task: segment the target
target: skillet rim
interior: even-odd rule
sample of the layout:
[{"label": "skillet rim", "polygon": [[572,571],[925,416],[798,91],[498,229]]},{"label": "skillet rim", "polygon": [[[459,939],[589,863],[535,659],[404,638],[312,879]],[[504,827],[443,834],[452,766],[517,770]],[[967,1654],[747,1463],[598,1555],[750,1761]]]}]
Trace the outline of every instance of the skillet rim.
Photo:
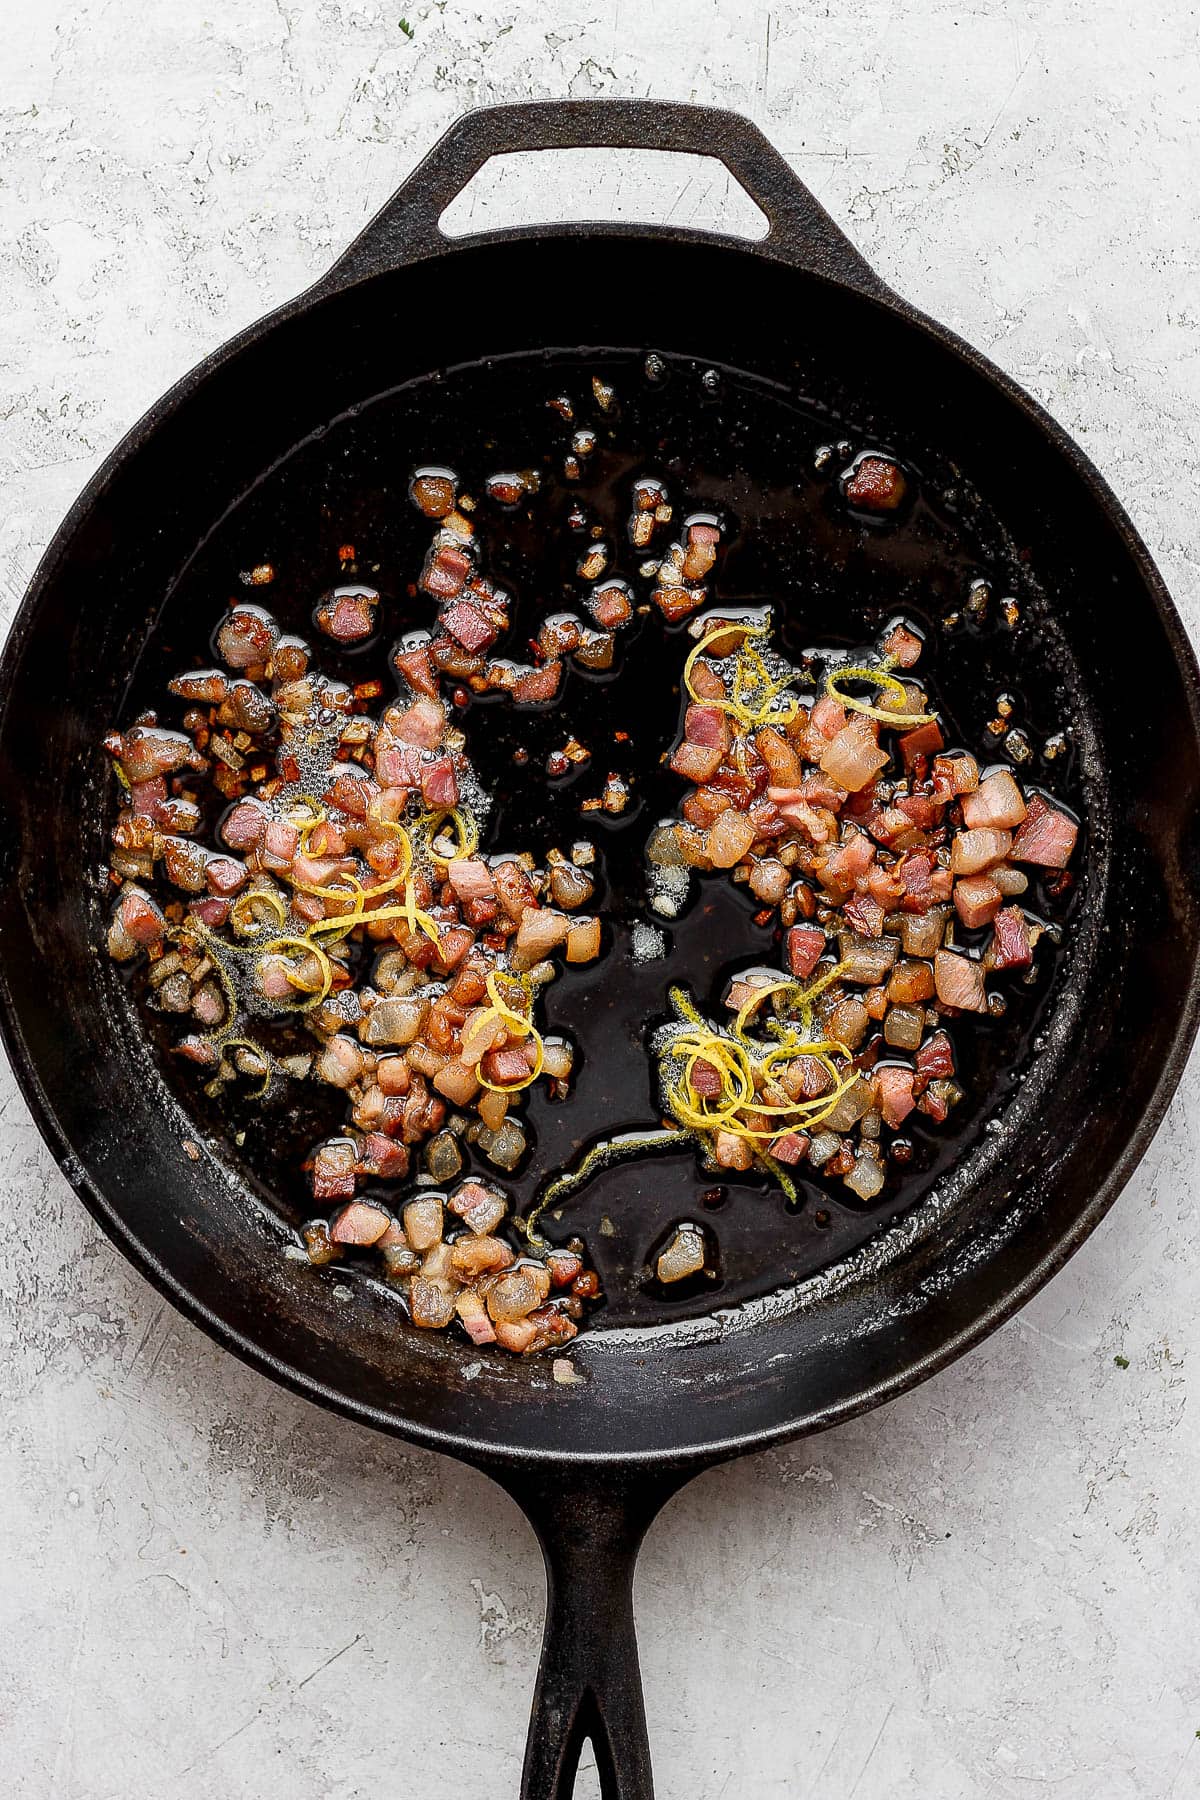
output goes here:
[{"label": "skillet rim", "polygon": [[[1108,1212],[1151,1145],[1181,1081],[1200,1023],[1200,948],[1181,996],[1178,1022],[1144,1111],[1110,1170],[1055,1244],[970,1323],[947,1332],[935,1346],[900,1362],[890,1375],[844,1400],[756,1430],[663,1450],[601,1451],[505,1444],[414,1422],[348,1395],[292,1367],[222,1320],[147,1250],[83,1165],[61,1126],[17,1017],[7,972],[8,947],[0,947],[0,1036],[23,1099],[58,1166],[89,1213],[128,1262],[173,1306],[223,1349],[279,1385],[350,1420],[481,1467],[699,1468],[845,1423],[920,1385],[988,1337],[1025,1305],[1073,1256]],[[4,742],[16,668],[37,625],[42,599],[69,553],[73,538],[112,478],[151,440],[162,422],[224,365],[285,324],[337,294],[351,293],[397,272],[395,265],[364,270],[351,280],[335,280],[337,269],[237,333],[184,373],[124,434],[75,499],[37,564],[0,653],[0,746]],[[857,286],[858,296],[892,314],[985,380],[1038,430],[1052,452],[1069,466],[1125,544],[1184,682],[1187,715],[1200,760],[1200,665],[1177,608],[1143,540],[1109,484],[1073,438],[1017,381],[956,333],[916,308],[876,279],[869,292]],[[766,259],[836,291],[852,285],[820,269],[801,268],[769,242],[672,227],[569,223],[551,227],[533,226],[444,240],[408,262],[408,269],[497,245],[553,239],[603,238],[637,245],[656,239],[735,252],[752,265]]]}]

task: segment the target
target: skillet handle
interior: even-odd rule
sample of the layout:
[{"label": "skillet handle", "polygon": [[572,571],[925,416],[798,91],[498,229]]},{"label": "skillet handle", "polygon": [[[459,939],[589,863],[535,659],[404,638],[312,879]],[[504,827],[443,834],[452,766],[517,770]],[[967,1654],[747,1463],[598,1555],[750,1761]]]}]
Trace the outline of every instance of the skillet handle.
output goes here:
[{"label": "skillet handle", "polygon": [[710,107],[635,99],[599,99],[580,101],[544,101],[486,107],[465,114],[444,134],[313,291],[334,291],[375,274],[414,263],[444,250],[449,242],[437,223],[448,205],[492,156],[525,150],[615,148],[671,151],[719,158],[767,218],[770,231],[757,243],[735,240],[745,247],[877,297],[888,290],[777,150],[754,124],[738,114]]},{"label": "skillet handle", "polygon": [[695,1471],[611,1472],[604,1470],[519,1473],[492,1469],[493,1475],[521,1505],[539,1537],[547,1571],[547,1610],[540,1665],[532,1708],[520,1794],[521,1800],[572,1800],[582,1746],[590,1739],[597,1762],[602,1800],[653,1800],[653,1783],[634,1622],[633,1581],[637,1556],[646,1531],[663,1505]]}]

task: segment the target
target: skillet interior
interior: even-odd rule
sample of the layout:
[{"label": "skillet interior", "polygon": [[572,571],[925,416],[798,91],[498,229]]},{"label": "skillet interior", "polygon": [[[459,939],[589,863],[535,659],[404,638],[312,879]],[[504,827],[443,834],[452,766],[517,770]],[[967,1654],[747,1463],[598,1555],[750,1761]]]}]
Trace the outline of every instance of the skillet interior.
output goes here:
[{"label": "skillet interior", "polygon": [[[1176,620],[1083,459],[1059,446],[967,356],[877,304],[735,249],[611,233],[462,248],[431,266],[377,278],[257,329],[141,425],[76,509],[48,554],[9,647],[0,761],[9,820],[0,908],[10,1039],[24,1084],[82,1196],[150,1274],[231,1346],[308,1392],[380,1425],[479,1450],[608,1456],[671,1454],[827,1424],[936,1366],[1050,1272],[1100,1214],[1144,1145],[1190,1042],[1197,943],[1195,672]],[[475,351],[539,356],[562,308],[579,342],[666,347],[788,383],[874,436],[958,465],[1035,568],[1085,680],[1078,694],[1063,668],[1064,700],[1096,735],[1098,789],[1111,831],[1093,831],[1089,887],[1055,1037],[1019,1101],[1028,1122],[984,1142],[965,1189],[921,1244],[911,1214],[907,1250],[882,1269],[877,1259],[804,1297],[759,1306],[729,1329],[708,1323],[581,1339],[576,1359],[590,1383],[556,1390],[544,1363],[478,1361],[464,1345],[396,1328],[395,1306],[364,1286],[350,1300],[279,1254],[280,1228],[217,1159],[190,1162],[180,1146],[187,1127],[165,1107],[111,967],[95,954],[97,875],[105,855],[95,744],[111,720],[158,611],[197,545],[245,490],[302,439],[380,392]],[[558,297],[549,323],[534,296]]]}]

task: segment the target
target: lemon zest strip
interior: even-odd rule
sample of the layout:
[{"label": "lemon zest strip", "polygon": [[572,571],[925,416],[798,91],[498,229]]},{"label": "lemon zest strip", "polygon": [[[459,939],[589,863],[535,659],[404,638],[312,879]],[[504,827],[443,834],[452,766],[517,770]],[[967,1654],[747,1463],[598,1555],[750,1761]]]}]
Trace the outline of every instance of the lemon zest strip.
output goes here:
[{"label": "lemon zest strip", "polygon": [[825,692],[840,705],[890,726],[906,728],[936,722],[937,714],[928,712],[916,713],[887,709],[842,692],[838,684],[851,680],[869,683],[899,698],[902,703],[907,703],[907,690],[903,682],[885,669],[854,666],[829,671],[825,678]]},{"label": "lemon zest strip", "polygon": [[532,1029],[530,1033],[535,1046],[535,1061],[531,1072],[520,1080],[510,1083],[495,1083],[484,1074],[482,1067],[477,1070],[478,1077],[482,1085],[491,1091],[503,1094],[514,1094],[532,1085],[541,1073],[544,1060],[544,1045],[540,1033]]}]

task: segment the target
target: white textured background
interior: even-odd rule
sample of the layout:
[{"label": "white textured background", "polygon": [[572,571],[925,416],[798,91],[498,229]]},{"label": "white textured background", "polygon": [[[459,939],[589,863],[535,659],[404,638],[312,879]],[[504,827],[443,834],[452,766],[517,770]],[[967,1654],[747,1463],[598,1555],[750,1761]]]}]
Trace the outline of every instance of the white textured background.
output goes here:
[{"label": "white textured background", "polygon": [[[756,0],[546,0],[489,6],[408,0],[411,40],[399,28],[402,0],[0,0],[0,591],[7,620],[66,505],[119,434],[197,357],[317,275],[453,117],[476,103],[534,96],[634,94],[716,101],[752,113],[889,281],[1011,369],[1082,440],[1133,514],[1192,625],[1200,621],[1196,490],[1200,487],[1200,82],[1196,10],[1185,0],[804,0],[769,10]],[[1200,1791],[1199,1454],[1187,1393],[1199,1345],[1194,1074],[1115,1214],[1047,1292],[981,1350],[904,1401],[839,1433],[708,1476],[673,1504],[646,1546],[638,1594],[651,1726],[662,1800],[918,1800],[1184,1800]],[[0,1096],[0,1790],[26,1800],[333,1800],[514,1794],[540,1627],[541,1564],[515,1509],[480,1477],[330,1419],[243,1369],[164,1308],[92,1227],[53,1167],[4,1071]],[[720,170],[505,184],[505,216],[619,211],[717,223],[729,194]],[[485,194],[464,216],[500,222]]]}]

